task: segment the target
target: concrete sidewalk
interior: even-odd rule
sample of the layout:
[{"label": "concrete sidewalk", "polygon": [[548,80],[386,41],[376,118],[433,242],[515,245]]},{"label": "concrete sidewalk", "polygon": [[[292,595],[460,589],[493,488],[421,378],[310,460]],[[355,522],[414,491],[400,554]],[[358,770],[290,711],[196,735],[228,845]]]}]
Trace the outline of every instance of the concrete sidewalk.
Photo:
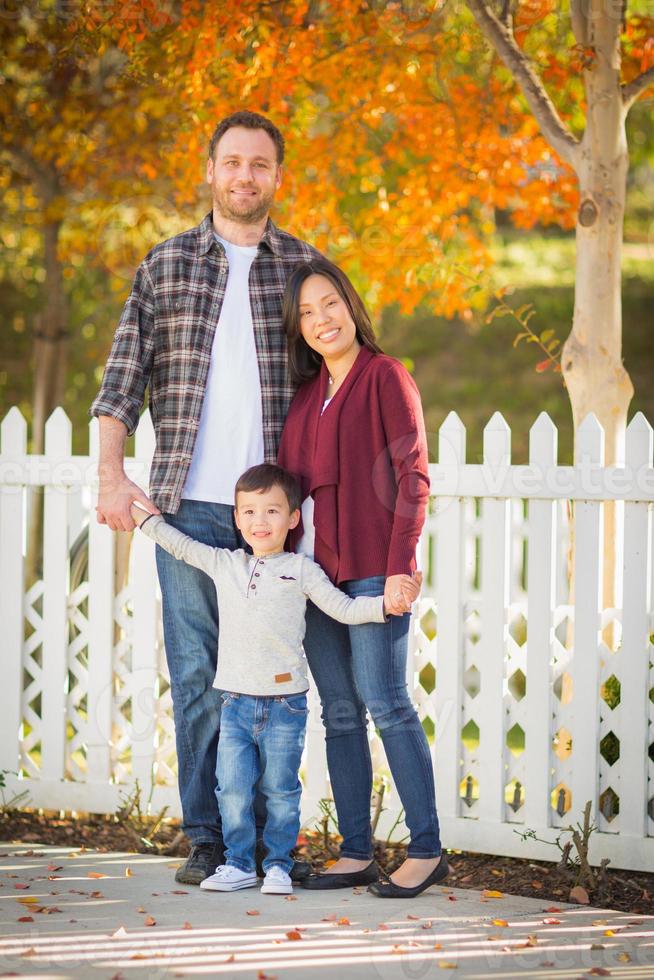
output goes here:
[{"label": "concrete sidewalk", "polygon": [[173,878],[177,860],[133,854],[105,853],[49,846],[0,844],[0,976],[153,980],[191,976],[331,980],[337,978],[371,978],[381,980],[463,979],[532,977],[543,980],[611,975],[616,980],[651,980],[654,976],[654,914],[650,917],[566,905],[508,896],[492,897],[475,891],[434,887],[414,901],[380,900],[357,888],[334,892],[306,892],[298,887],[292,897],[264,896],[255,888],[226,895],[175,884]]}]

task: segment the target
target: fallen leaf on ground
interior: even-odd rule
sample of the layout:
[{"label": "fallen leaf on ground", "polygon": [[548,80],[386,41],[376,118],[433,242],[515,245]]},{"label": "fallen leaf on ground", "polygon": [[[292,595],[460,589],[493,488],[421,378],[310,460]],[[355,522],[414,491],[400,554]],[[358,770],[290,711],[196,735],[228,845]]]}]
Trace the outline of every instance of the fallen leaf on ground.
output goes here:
[{"label": "fallen leaf on ground", "polygon": [[611,971],[605,968],[599,967],[593,967],[588,971],[589,975],[594,976],[611,976]]},{"label": "fallen leaf on ground", "polygon": [[551,918],[546,918],[543,920],[544,924],[560,924],[561,920],[556,918],[553,918],[549,917]]},{"label": "fallen leaf on ground", "polygon": [[631,962],[631,956],[626,952],[620,952],[617,957],[618,961],[626,963]]},{"label": "fallen leaf on ground", "polygon": [[22,890],[27,889],[31,886],[30,885],[23,883],[18,883],[14,884],[14,886],[15,890],[16,889]]},{"label": "fallen leaf on ground", "polygon": [[144,925],[149,927],[152,926],[156,925],[156,921],[152,916],[148,915],[144,921]]},{"label": "fallen leaf on ground", "polygon": [[586,905],[589,904],[589,896],[587,890],[581,886],[577,885],[571,889],[569,896],[569,900],[578,904],[582,904]]},{"label": "fallen leaf on ground", "polygon": [[441,950],[442,948],[442,944],[440,943],[436,943],[433,945],[433,949],[437,950]]},{"label": "fallen leaf on ground", "polygon": [[174,890],[170,893],[176,895],[189,895],[188,891],[180,890]]},{"label": "fallen leaf on ground", "polygon": [[114,939],[127,937],[128,933],[124,926],[120,926],[110,937],[110,938]]},{"label": "fallen leaf on ground", "polygon": [[438,965],[440,969],[454,969],[458,968],[458,964],[453,962],[447,961],[439,961]]},{"label": "fallen leaf on ground", "polygon": [[543,910],[543,911],[551,913],[556,913],[564,911],[560,907],[551,906],[544,909]]},{"label": "fallen leaf on ground", "polygon": [[130,867],[126,867],[125,872],[125,877],[130,877],[134,874]]},{"label": "fallen leaf on ground", "polygon": [[17,921],[22,922],[33,922],[35,921],[33,917],[31,916],[22,916],[17,919]]},{"label": "fallen leaf on ground", "polygon": [[541,967],[545,968],[550,967],[554,967],[555,963],[552,961],[543,961],[538,965]]},{"label": "fallen leaf on ground", "polygon": [[140,907],[135,910],[139,913],[145,913],[145,911],[146,911],[144,907]]},{"label": "fallen leaf on ground", "polygon": [[260,911],[253,909],[249,910],[247,910],[246,913],[249,916],[256,916],[260,915]]},{"label": "fallen leaf on ground", "polygon": [[612,936],[617,935],[620,930],[616,930],[608,929],[604,931],[604,935],[607,936]]},{"label": "fallen leaf on ground", "polygon": [[285,900],[288,901],[296,901],[298,900],[297,897],[296,897],[292,895],[287,895],[289,896],[285,896]]},{"label": "fallen leaf on ground", "polygon": [[106,874],[98,872],[94,872],[92,871],[87,873],[87,877],[94,879],[98,879],[106,877],[108,877]]},{"label": "fallen leaf on ground", "polygon": [[36,955],[36,951],[34,947],[31,947],[19,954],[23,957],[30,957]]},{"label": "fallen leaf on ground", "polygon": [[482,896],[486,898],[503,898],[504,894],[501,891],[495,890],[484,889],[482,892]]},{"label": "fallen leaf on ground", "polygon": [[38,904],[38,899],[33,896],[26,896],[17,898],[17,901],[21,904],[29,905],[30,904]]},{"label": "fallen leaf on ground", "polygon": [[503,927],[508,927],[508,923],[507,920],[501,919],[493,919],[492,922],[493,925]]},{"label": "fallen leaf on ground", "polygon": [[342,917],[338,919],[338,923],[336,923],[340,926],[348,926],[351,924],[349,918],[345,917]]},{"label": "fallen leaf on ground", "polygon": [[455,902],[457,899],[456,897],[452,895],[449,895],[447,896],[448,900]]},{"label": "fallen leaf on ground", "polygon": [[593,920],[591,924],[595,926],[598,925],[608,925],[608,920],[604,919],[595,919],[597,920]]},{"label": "fallen leaf on ground", "polygon": [[606,945],[601,943],[592,943],[590,947],[590,949],[594,951],[598,950],[602,950],[606,948]]},{"label": "fallen leaf on ground", "polygon": [[409,920],[414,920],[418,921],[421,917],[416,915],[411,914],[407,914],[406,918]]},{"label": "fallen leaf on ground", "polygon": [[531,885],[534,889],[538,890],[542,889],[543,885],[542,882],[535,880],[531,881]]},{"label": "fallen leaf on ground", "polygon": [[389,926],[386,924],[382,923],[377,926],[377,929],[380,930],[384,931],[389,930]]},{"label": "fallen leaf on ground", "polygon": [[63,866],[59,866],[54,864],[49,864],[46,869],[50,872],[55,872],[63,869]]},{"label": "fallen leaf on ground", "polygon": [[433,924],[431,920],[427,921],[421,925],[421,929],[426,930],[427,930],[431,929]]},{"label": "fallen leaf on ground", "polygon": [[182,928],[186,930],[191,929],[193,928],[190,922],[184,922]]},{"label": "fallen leaf on ground", "polygon": [[496,876],[503,876],[504,872],[497,869],[491,869],[491,873]]},{"label": "fallen leaf on ground", "polygon": [[286,933],[286,938],[290,941],[297,941],[302,939],[301,933],[296,930],[292,930]]}]

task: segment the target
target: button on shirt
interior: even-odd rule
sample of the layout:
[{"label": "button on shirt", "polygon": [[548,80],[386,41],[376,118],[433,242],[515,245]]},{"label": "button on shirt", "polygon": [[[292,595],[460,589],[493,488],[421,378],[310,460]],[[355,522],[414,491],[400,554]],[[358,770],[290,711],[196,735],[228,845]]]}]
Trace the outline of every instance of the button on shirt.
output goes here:
[{"label": "button on shirt", "polygon": [[301,693],[308,689],[307,665],[302,646],[305,630],[306,603],[309,598],[323,611],[337,621],[353,625],[369,622],[385,622],[383,596],[350,598],[334,586],[319,565],[302,555],[283,552],[261,559],[240,550],[232,551],[203,544],[184,534],[158,516],[151,516],[140,526],[143,532],[176,558],[201,569],[212,578],[216,586],[220,625],[218,656],[214,687],[248,695],[265,696]]},{"label": "button on shirt", "polygon": [[[101,388],[89,411],[95,416],[110,416],[123,422],[131,435],[136,428],[146,388],[157,442],[150,475],[150,497],[163,512],[177,513],[196,444],[216,330],[225,296],[229,267],[224,247],[215,239],[211,212],[198,226],[156,246],[140,264],[107,360]],[[294,390],[288,370],[286,340],[282,325],[282,297],[287,277],[297,264],[320,256],[312,246],[279,229],[269,219],[249,274],[249,297],[260,382],[264,455],[265,462],[275,462],[280,435]],[[241,399],[252,397],[249,391],[242,390]]]}]

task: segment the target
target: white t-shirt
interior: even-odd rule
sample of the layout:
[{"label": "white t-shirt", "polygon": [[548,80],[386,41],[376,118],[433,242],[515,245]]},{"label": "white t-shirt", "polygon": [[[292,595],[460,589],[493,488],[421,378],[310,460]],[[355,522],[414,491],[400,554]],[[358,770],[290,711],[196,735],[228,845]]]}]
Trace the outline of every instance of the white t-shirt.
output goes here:
[{"label": "white t-shirt", "polygon": [[229,268],[224,300],[214,337],[205,394],[193,456],[183,493],[183,498],[233,505],[235,482],[248,467],[264,462],[264,448],[260,378],[255,343],[249,293],[249,274],[251,265],[257,253],[257,247],[235,245],[216,235],[217,240],[224,246]]},{"label": "white t-shirt", "polygon": [[[315,542],[314,507],[314,502],[313,498],[310,494],[302,503],[301,510],[303,534],[296,547],[296,552],[305,555],[314,560]],[[322,416],[332,398],[327,398],[324,403],[321,412]]]}]

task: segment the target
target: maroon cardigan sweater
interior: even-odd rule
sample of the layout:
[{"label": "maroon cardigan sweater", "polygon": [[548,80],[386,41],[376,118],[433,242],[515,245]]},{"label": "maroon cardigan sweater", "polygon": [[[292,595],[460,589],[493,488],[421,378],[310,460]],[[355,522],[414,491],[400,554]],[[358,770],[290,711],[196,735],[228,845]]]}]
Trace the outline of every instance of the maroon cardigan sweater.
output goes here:
[{"label": "maroon cardigan sweater", "polygon": [[[278,462],[301,481],[303,499],[310,494],[314,497],[315,559],[335,583],[378,575],[387,576],[414,571],[416,547],[424,521],[429,492],[428,459],[425,429],[419,393],[412,378],[400,362],[362,347],[350,372],[322,415],[321,410],[326,397],[328,374],[324,361],[318,376],[302,385],[291,404],[281,439]],[[294,550],[303,532],[301,524],[291,532],[290,545]]]}]

